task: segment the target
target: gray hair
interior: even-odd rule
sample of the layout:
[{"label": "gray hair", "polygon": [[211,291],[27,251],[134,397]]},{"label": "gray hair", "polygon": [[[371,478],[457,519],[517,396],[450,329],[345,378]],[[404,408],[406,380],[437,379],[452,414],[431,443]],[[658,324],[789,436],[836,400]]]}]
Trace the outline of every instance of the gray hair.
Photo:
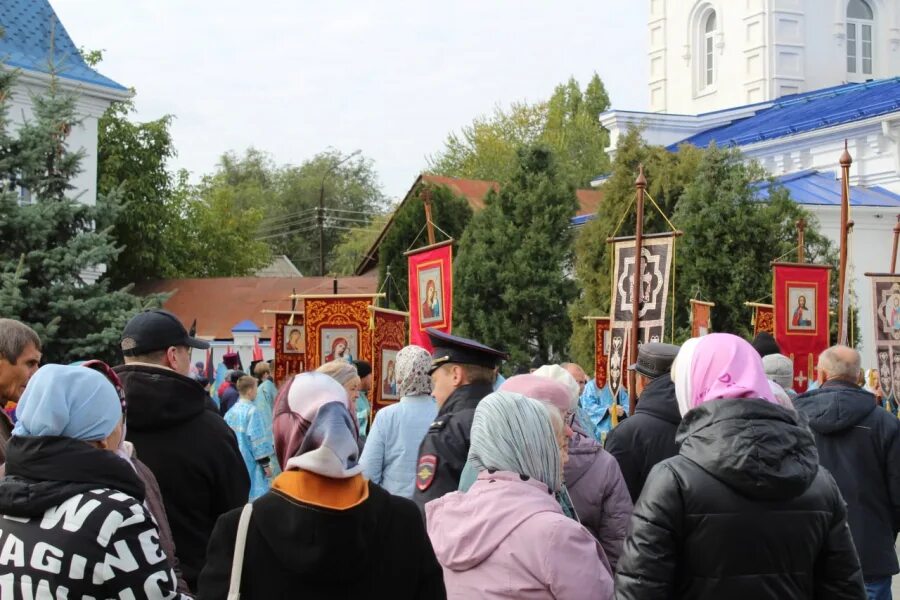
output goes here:
[{"label": "gray hair", "polygon": [[[562,485],[562,471],[560,453],[553,426],[554,422],[551,411],[540,402],[517,393],[507,392],[493,392],[480,401],[474,415],[471,431],[471,441],[468,461],[477,471],[492,470],[508,471],[528,476],[544,483],[555,493]],[[558,426],[563,425],[557,413]]]},{"label": "gray hair", "polygon": [[355,365],[340,359],[323,364],[315,371],[329,376],[343,386],[347,386],[354,378],[359,379],[358,373]]},{"label": "gray hair", "polygon": [[5,318],[0,318],[0,357],[12,364],[16,363],[29,344],[33,344],[39,352],[41,349],[41,340],[35,331],[27,325],[16,320]]},{"label": "gray hair", "polygon": [[837,345],[829,348],[822,353],[819,358],[818,365],[820,370],[825,372],[828,379],[837,379],[857,383],[861,366],[861,358],[859,352],[852,348],[841,345]]}]

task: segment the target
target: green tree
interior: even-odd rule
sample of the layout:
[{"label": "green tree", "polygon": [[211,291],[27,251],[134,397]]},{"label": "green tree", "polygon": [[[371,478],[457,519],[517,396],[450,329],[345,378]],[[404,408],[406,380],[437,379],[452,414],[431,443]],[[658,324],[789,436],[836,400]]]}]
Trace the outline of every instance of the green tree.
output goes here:
[{"label": "green tree", "polygon": [[331,271],[340,276],[349,276],[354,275],[356,268],[384,228],[388,221],[388,215],[379,215],[374,217],[368,225],[360,227],[355,227],[345,233],[340,242],[333,251],[333,259],[331,265]]},{"label": "green tree", "polygon": [[[389,268],[398,290],[404,295],[403,303],[407,302],[405,296],[408,289],[408,262],[404,252],[427,245],[427,237],[425,231],[426,221],[422,197],[423,187],[420,185],[406,202],[400,205],[395,211],[388,229],[378,249],[379,264],[379,281],[384,282]],[[457,196],[447,187],[429,185],[432,199],[432,220],[448,235],[458,241],[462,236],[472,216],[472,210],[467,200]],[[438,241],[446,238],[439,237]]]},{"label": "green tree", "polygon": [[509,183],[487,197],[484,210],[474,215],[461,241],[459,254],[454,265],[455,327],[461,334],[471,336],[487,344],[505,348],[510,354],[512,367],[527,365],[536,357],[542,362],[557,361],[565,357],[571,330],[566,311],[577,292],[575,282],[565,274],[571,270],[573,260],[571,219],[577,211],[577,202],[573,188],[564,181],[558,170],[552,151],[544,145],[519,149],[516,164],[516,171]]},{"label": "green tree", "polygon": [[451,133],[446,140],[443,149],[428,159],[429,170],[434,173],[448,176],[498,181],[502,184],[511,180],[516,170],[516,155],[519,148],[541,142],[549,146],[558,157],[559,170],[566,181],[577,188],[586,187],[594,177],[608,170],[609,163],[605,150],[609,141],[608,132],[598,123],[598,114],[609,107],[609,99],[599,75],[594,75],[583,93],[574,77],[556,87],[549,100],[532,104],[522,102],[514,103],[506,110],[496,107],[491,115],[477,118],[458,133]]},{"label": "green tree", "polygon": [[83,153],[70,151],[65,142],[69,132],[78,123],[74,97],[60,91],[54,78],[44,95],[32,97],[33,117],[12,134],[8,116],[10,92],[14,79],[14,73],[4,70],[0,74],[0,182],[0,240],[0,307],[9,312],[4,315],[27,322],[42,336],[45,358],[56,363],[86,358],[114,359],[118,340],[125,323],[143,304],[142,300],[130,294],[127,289],[113,289],[107,280],[94,281],[92,275],[114,261],[119,251],[108,230],[95,229],[103,208],[79,203],[70,197],[73,188],[70,181],[80,168]]}]

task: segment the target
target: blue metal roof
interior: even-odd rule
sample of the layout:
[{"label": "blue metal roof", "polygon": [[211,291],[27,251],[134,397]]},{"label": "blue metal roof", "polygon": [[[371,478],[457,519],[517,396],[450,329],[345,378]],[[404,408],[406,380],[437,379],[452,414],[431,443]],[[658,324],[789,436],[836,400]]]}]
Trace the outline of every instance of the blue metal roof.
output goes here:
[{"label": "blue metal roof", "polygon": [[233,327],[231,331],[239,333],[258,333],[262,330],[251,320],[247,319],[240,322]]},{"label": "blue metal roof", "polygon": [[[793,200],[802,205],[813,206],[831,205],[840,207],[841,199],[841,181],[837,179],[833,173],[821,172],[813,170],[807,170],[778,177],[775,184],[787,188]],[[851,186],[850,193],[850,206],[859,206],[896,208],[900,207],[900,195],[878,186],[867,187],[859,186]],[[757,184],[759,199],[764,200],[768,199],[772,184],[765,182]]]},{"label": "blue metal roof", "polygon": [[800,133],[900,111],[900,76],[866,83],[847,84],[784,97],[770,105],[763,105],[754,115],[701,132],[668,147],[670,151],[677,150],[678,144],[689,143],[698,147],[706,147],[712,141],[721,146],[740,146]]},{"label": "blue metal roof", "polygon": [[58,77],[106,87],[115,90],[128,91],[124,86],[100,74],[85,63],[77,48],[56,15],[48,0],[1,0],[0,5],[0,26],[3,30],[0,40],[0,62],[25,70],[49,73],[51,62]]}]

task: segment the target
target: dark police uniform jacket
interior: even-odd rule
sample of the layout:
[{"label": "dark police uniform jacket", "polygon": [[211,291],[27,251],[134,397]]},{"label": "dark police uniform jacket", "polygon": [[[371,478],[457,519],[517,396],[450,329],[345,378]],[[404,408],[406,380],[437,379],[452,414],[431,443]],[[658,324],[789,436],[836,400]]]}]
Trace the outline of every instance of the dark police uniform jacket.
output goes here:
[{"label": "dark police uniform jacket", "polygon": [[483,383],[463,385],[455,390],[440,409],[424,438],[419,451],[419,459],[416,469],[416,487],[413,499],[423,514],[425,503],[457,490],[462,470],[466,462],[470,444],[470,433],[475,410],[479,401],[493,391],[491,384]]}]

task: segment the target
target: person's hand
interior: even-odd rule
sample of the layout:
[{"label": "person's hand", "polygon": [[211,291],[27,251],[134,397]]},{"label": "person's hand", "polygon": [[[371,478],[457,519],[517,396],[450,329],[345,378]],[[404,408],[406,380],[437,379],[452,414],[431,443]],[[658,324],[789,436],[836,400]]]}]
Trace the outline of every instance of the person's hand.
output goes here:
[{"label": "person's hand", "polygon": [[624,417],[626,414],[624,407],[620,405],[616,405],[616,410],[618,418],[619,417]]}]

